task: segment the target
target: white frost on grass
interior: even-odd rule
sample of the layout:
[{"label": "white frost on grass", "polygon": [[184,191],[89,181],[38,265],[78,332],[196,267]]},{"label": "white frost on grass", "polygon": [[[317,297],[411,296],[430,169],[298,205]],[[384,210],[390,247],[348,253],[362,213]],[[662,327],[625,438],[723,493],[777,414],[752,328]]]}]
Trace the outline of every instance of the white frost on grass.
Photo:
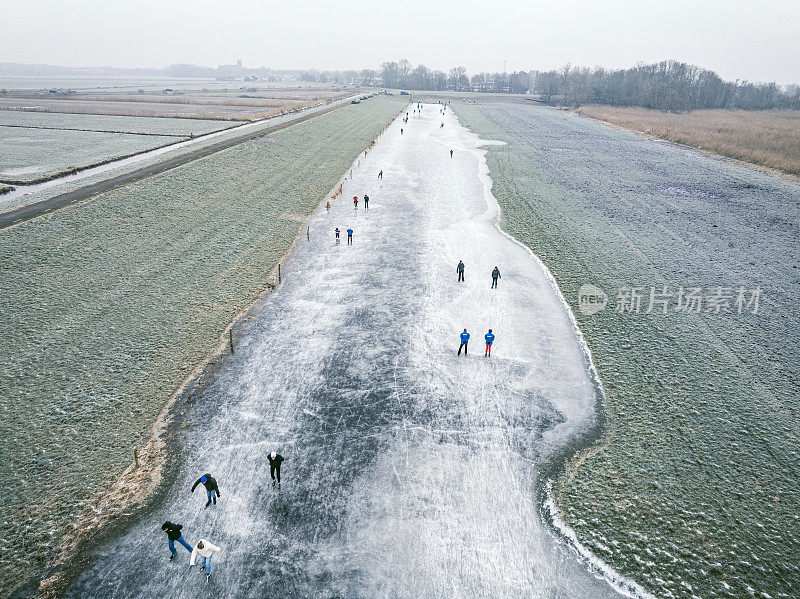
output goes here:
[{"label": "white frost on grass", "polygon": [[[0,211],[6,211],[30,203],[43,200],[58,194],[67,192],[87,184],[95,183],[108,177],[128,172],[172,157],[186,151],[195,149],[263,128],[265,129],[296,118],[298,113],[311,113],[320,111],[331,105],[347,105],[349,98],[317,104],[255,121],[247,122],[198,135],[193,138],[169,144],[100,165],[84,169],[72,174],[64,175],[48,181],[16,186],[14,190],[0,197]],[[63,137],[68,133],[61,131],[59,135],[59,146],[63,145]],[[43,170],[44,167],[37,167],[32,173]],[[109,136],[118,134],[94,134]]]},{"label": "white frost on grass", "polygon": [[579,541],[576,534],[563,520],[556,506],[552,493],[552,481],[548,481],[546,485],[546,493],[545,508],[555,528],[581,556],[593,571],[600,573],[609,583],[622,594],[628,597],[634,597],[638,599],[655,599],[655,595],[650,593],[637,583],[620,575],[610,566]]}]

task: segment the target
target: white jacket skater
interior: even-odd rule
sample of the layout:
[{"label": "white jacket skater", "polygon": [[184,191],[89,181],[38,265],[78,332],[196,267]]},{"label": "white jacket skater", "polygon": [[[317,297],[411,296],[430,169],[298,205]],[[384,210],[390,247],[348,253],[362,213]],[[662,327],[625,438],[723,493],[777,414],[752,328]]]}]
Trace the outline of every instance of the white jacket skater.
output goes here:
[{"label": "white jacket skater", "polygon": [[201,563],[200,572],[206,571],[207,582],[210,577],[211,571],[211,558],[213,553],[221,551],[221,548],[214,545],[205,539],[201,539],[194,547],[190,559],[190,567],[195,565],[198,554],[201,559]]}]

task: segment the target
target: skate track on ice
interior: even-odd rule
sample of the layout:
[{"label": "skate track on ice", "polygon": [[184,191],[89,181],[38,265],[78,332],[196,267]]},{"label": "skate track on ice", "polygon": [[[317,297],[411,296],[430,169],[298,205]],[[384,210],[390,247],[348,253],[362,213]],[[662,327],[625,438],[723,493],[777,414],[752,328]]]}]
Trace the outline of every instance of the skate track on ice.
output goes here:
[{"label": "skate track on ice", "polygon": [[[535,491],[539,464],[595,419],[596,392],[585,365],[581,345],[562,302],[536,257],[497,228],[498,213],[477,136],[460,126],[449,110],[441,117],[438,105],[428,104],[406,124],[397,118],[344,182],[344,191],[327,212],[323,205],[310,218],[311,241],[302,236],[283,266],[283,283],[268,297],[236,352],[193,406],[180,442],[178,474],[163,500],[119,538],[100,546],[66,596],[151,597],[609,597],[618,595],[551,534],[540,518]],[[210,584],[188,568],[189,554],[182,547],[172,563],[160,525],[167,519],[181,524],[190,544],[204,537],[223,548],[214,558]],[[206,509],[202,485],[191,495],[190,486],[205,471],[218,478],[222,495],[217,506]],[[266,457],[273,448],[284,456],[282,491],[272,491]],[[456,357],[461,329],[471,332],[469,357]],[[483,358],[483,336],[490,327],[496,335],[492,359]],[[502,274],[498,289],[490,290],[490,271],[497,264]],[[461,258],[466,264],[466,282],[456,284],[456,265]],[[346,245],[346,228],[354,228],[354,245]],[[342,230],[342,244],[335,245],[333,229]],[[370,209],[363,210],[363,193],[370,195]],[[359,210],[354,210],[352,196],[359,195]]]}]

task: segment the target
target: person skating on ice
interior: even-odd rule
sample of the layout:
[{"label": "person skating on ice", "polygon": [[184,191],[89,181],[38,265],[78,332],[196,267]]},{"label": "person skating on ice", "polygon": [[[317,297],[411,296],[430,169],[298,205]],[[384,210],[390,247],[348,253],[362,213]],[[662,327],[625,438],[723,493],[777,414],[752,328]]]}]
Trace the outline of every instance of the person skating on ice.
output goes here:
[{"label": "person skating on ice", "polygon": [[277,489],[280,490],[280,473],[281,463],[285,460],[281,455],[274,451],[269,454],[268,458],[270,466],[270,473],[272,480],[272,486],[275,487],[276,485],[276,479],[277,481]]},{"label": "person skating on ice", "polygon": [[500,278],[501,278],[500,272],[497,266],[495,266],[491,274],[492,280],[492,284],[491,288],[497,288],[498,280]]},{"label": "person skating on ice", "polygon": [[453,155],[453,151],[454,150],[450,149],[450,156],[452,160]]},{"label": "person skating on ice", "polygon": [[491,350],[492,344],[495,338],[495,337],[490,328],[485,336],[486,347],[485,352],[485,357],[491,357]]},{"label": "person skating on ice", "polygon": [[464,281],[464,271],[465,267],[464,262],[460,260],[457,266],[458,282],[460,282]]},{"label": "person skating on ice", "polygon": [[335,228],[335,240],[336,244],[339,244],[340,242],[340,231],[337,226],[337,228]]},{"label": "person skating on ice", "polygon": [[205,508],[212,504],[216,505],[216,500],[220,495],[220,494],[217,482],[210,474],[207,473],[197,479],[191,489],[192,494],[196,487],[201,483],[205,486],[208,499]]},{"label": "person skating on ice", "polygon": [[171,553],[169,560],[173,560],[177,556],[177,551],[175,547],[175,542],[180,543],[188,552],[192,553],[192,548],[182,536],[181,530],[183,525],[178,524],[174,524],[167,520],[162,526],[162,530],[167,534],[168,540],[168,546]]},{"label": "person skating on ice", "polygon": [[461,343],[458,352],[459,357],[460,355],[462,347],[466,356],[467,356],[468,344],[469,339],[470,335],[465,328],[460,335]]},{"label": "person skating on ice", "polygon": [[382,179],[383,177],[383,172],[381,169],[378,174],[378,179]]},{"label": "person skating on ice", "polygon": [[354,205],[354,209],[356,209],[357,211],[358,198],[359,197],[355,196],[353,198]]},{"label": "person skating on ice", "polygon": [[363,197],[364,201],[364,206],[365,210],[368,210],[369,200],[369,196],[366,194],[365,193]]},{"label": "person skating on ice", "polygon": [[352,242],[353,232],[352,228],[348,228],[347,231],[347,243],[348,245],[352,245]]},{"label": "person skating on ice", "polygon": [[198,555],[201,559],[200,570],[201,573],[205,572],[207,583],[210,579],[211,571],[211,558],[214,552],[218,552],[222,550],[205,539],[201,539],[195,546],[192,552],[190,562],[190,568],[195,566]]}]

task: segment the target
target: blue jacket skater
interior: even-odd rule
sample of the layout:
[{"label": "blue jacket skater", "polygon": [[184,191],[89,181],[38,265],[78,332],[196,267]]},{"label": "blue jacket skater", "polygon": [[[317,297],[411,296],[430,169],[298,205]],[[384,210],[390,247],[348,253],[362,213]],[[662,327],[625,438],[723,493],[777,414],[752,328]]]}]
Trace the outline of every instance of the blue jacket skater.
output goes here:
[{"label": "blue jacket skater", "polygon": [[465,328],[464,332],[462,332],[460,336],[462,344],[463,343],[467,343],[470,337],[470,335]]},{"label": "blue jacket skater", "polygon": [[485,340],[487,345],[492,345],[493,342],[495,338],[495,335],[491,332],[491,328],[488,333],[485,336]]}]

